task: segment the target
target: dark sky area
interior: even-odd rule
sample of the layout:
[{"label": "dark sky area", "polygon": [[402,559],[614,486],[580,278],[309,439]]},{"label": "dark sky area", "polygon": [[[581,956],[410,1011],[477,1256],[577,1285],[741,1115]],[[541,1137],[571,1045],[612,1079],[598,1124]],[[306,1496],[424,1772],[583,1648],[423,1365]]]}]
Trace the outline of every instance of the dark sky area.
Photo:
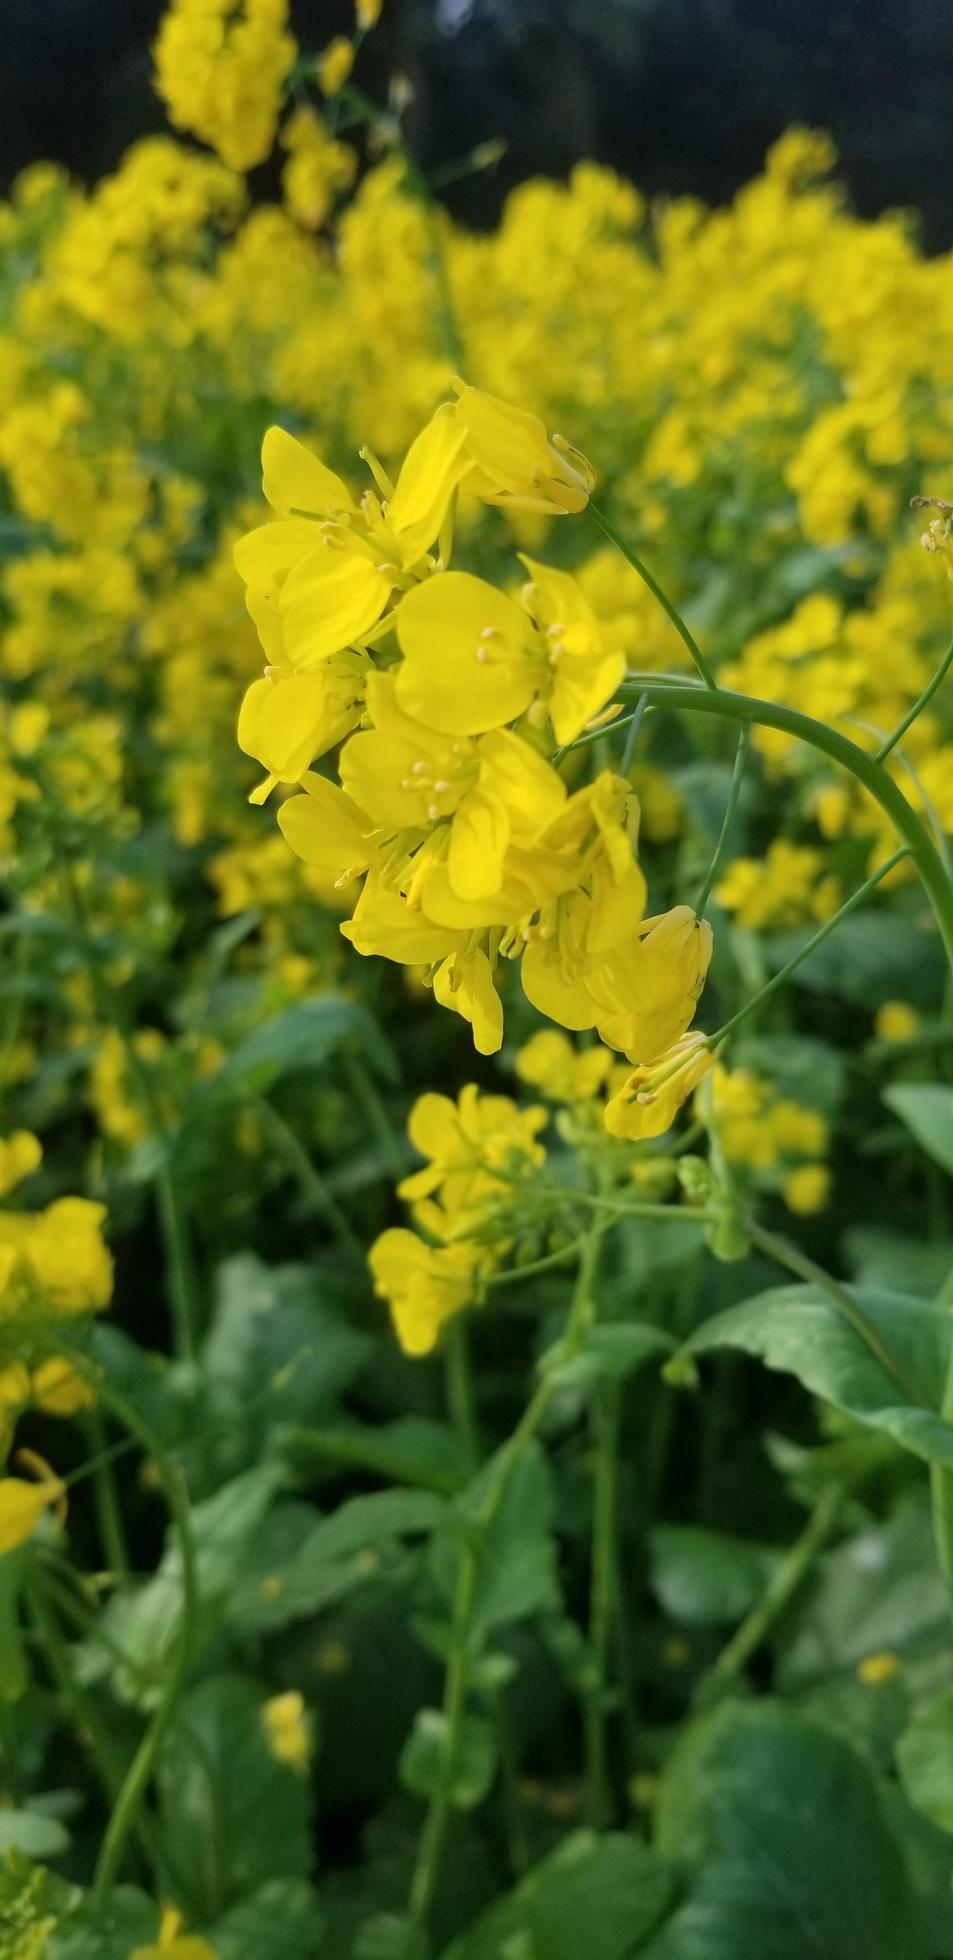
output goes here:
[{"label": "dark sky area", "polygon": [[[953,0],[386,0],[382,21],[362,56],[361,81],[381,94],[395,68],[409,75],[416,92],[409,133],[425,167],[444,165],[487,137],[505,137],[509,152],[494,177],[463,180],[446,197],[460,218],[480,225],[492,222],[505,189],[531,172],[564,173],[580,155],[609,161],[648,191],[692,192],[719,202],[757,170],[767,144],[793,120],[828,128],[836,138],[854,203],[865,215],[902,204],[920,212],[925,243],[934,250],[953,245]],[[162,0],[0,0],[0,174],[5,184],[26,161],[51,156],[90,181],[114,165],[130,139],[163,123],[149,80],[149,44],[162,11]],[[293,0],[294,25],[303,48],[316,51],[353,19],[348,0]]]}]

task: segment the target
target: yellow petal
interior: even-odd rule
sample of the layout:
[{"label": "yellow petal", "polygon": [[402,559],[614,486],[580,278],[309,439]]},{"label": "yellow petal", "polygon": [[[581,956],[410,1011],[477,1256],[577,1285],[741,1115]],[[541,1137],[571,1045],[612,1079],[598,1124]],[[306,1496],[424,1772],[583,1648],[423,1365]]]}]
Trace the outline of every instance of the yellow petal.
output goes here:
[{"label": "yellow petal", "polygon": [[488,1055],[499,1051],[503,1038],[503,1016],[502,1005],[494,984],[491,965],[485,953],[478,947],[467,953],[459,953],[444,962],[435,972],[432,990],[439,1004],[456,1012],[471,1024],[475,1048],[480,1054]]},{"label": "yellow petal", "polygon": [[302,443],[277,425],[266,431],[262,447],[263,488],[267,501],[282,517],[300,513],[322,517],[344,511],[353,512],[356,507],[345,483],[313,455]]},{"label": "yellow petal", "polygon": [[337,785],[317,775],[307,779],[304,794],[290,797],[278,810],[278,824],[291,849],[305,862],[315,867],[329,884],[345,884],[365,871],[376,849],[372,840],[373,824],[368,815]]},{"label": "yellow petal", "polygon": [[458,393],[457,414],[466,431],[466,451],[474,466],[467,486],[487,501],[555,513],[577,512],[584,509],[595,479],[586,459],[550,441],[541,419],[474,388],[463,386]]},{"label": "yellow petal", "polygon": [[397,609],[398,638],[404,659],[396,678],[397,697],[404,711],[431,726],[455,734],[478,733],[503,726],[517,717],[530,704],[542,671],[540,659],[534,658],[531,625],[518,606],[486,582],[466,573],[442,572],[408,592]]},{"label": "yellow petal", "polygon": [[276,603],[278,594],[291,569],[315,548],[317,528],[306,520],[294,518],[282,521],[270,521],[246,534],[235,543],[233,555],[236,568],[245,585],[272,603]]},{"label": "yellow petal", "polygon": [[30,1482],[16,1477],[8,1476],[0,1482],[0,1556],[5,1556],[27,1541],[46,1511],[62,1500],[65,1494],[65,1487],[58,1478],[46,1479],[39,1482]]},{"label": "yellow petal", "polygon": [[432,546],[440,531],[452,496],[467,465],[462,455],[464,432],[450,405],[438,411],[412,444],[403,463],[393,497],[386,508],[387,525],[399,544],[402,564],[411,566]]},{"label": "yellow petal", "polygon": [[314,759],[343,738],[360,716],[360,669],[335,671],[330,663],[313,673],[257,680],[246,692],[239,715],[238,744],[245,754],[255,757],[278,781],[296,783]]},{"label": "yellow petal", "polygon": [[515,840],[522,846],[531,846],[558,817],[566,801],[565,786],[551,765],[520,737],[508,730],[497,730],[486,734],[479,742],[480,788],[487,795],[504,804]]},{"label": "yellow petal", "polygon": [[287,657],[296,668],[306,667],[358,641],[377,622],[392,588],[392,581],[357,544],[351,544],[346,533],[340,533],[340,542],[321,544],[296,565],[281,588],[280,601]]},{"label": "yellow petal", "polygon": [[340,931],[362,955],[382,955],[399,964],[426,966],[443,958],[465,940],[467,933],[454,931],[433,923],[398,893],[391,891],[373,876],[369,876],[351,920],[342,924]]},{"label": "yellow petal", "polygon": [[510,826],[505,805],[475,790],[465,797],[453,818],[447,860],[447,872],[452,889],[464,900],[477,900],[488,896],[500,887],[510,832]]}]

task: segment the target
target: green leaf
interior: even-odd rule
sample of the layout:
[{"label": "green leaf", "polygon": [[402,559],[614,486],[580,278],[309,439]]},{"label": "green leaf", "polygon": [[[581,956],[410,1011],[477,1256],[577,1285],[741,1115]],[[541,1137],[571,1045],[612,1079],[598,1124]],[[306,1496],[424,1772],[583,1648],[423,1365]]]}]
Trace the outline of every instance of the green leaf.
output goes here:
[{"label": "green leaf", "polygon": [[[157,1906],[141,1892],[131,1886],[114,1887],[104,1913],[91,1899],[74,1893],[46,1946],[40,1949],[42,1960],[127,1960],[131,1951],[138,1946],[154,1943],[157,1937],[159,1914]],[[13,1960],[20,1960],[18,1948]]]},{"label": "green leaf", "polygon": [[306,1780],[275,1760],[266,1743],[261,1717],[262,1697],[249,1680],[235,1676],[217,1676],[206,1680],[184,1697],[165,1745],[158,1774],[159,1806],[163,1845],[187,1899],[192,1920],[208,1923],[273,1880],[306,1878],[310,1867],[309,1794]]},{"label": "green leaf", "polygon": [[360,1003],[328,993],[292,1007],[275,1016],[239,1043],[205,1092],[209,1098],[240,1097],[267,1092],[283,1075],[307,1073],[323,1066],[331,1056],[349,1044],[391,1081],[397,1071],[391,1050],[371,1012]]},{"label": "green leaf", "polygon": [[[555,1501],[551,1468],[542,1449],[534,1442],[525,1452],[509,1479],[488,1531],[477,1526],[476,1517],[487,1488],[498,1474],[498,1455],[489,1460],[460,1499],[457,1512],[448,1514],[468,1534],[480,1530],[480,1571],[473,1625],[477,1644],[497,1628],[554,1608],[559,1598],[554,1530]],[[434,1545],[434,1565],[439,1586],[447,1600],[453,1597],[460,1554],[459,1535],[451,1537],[448,1530]]]},{"label": "green leaf", "polygon": [[0,1856],[13,1849],[36,1861],[45,1860],[62,1855],[70,1846],[70,1836],[62,1824],[55,1818],[36,1810],[0,1808]]},{"label": "green leaf", "polygon": [[542,1360],[540,1365],[560,1387],[586,1388],[602,1379],[623,1380],[650,1359],[672,1349],[673,1338],[663,1329],[647,1323],[629,1322],[610,1323],[593,1325],[580,1349],[569,1361],[560,1361],[561,1343],[557,1343]]},{"label": "green leaf", "polygon": [[953,1087],[932,1083],[894,1083],[884,1091],[883,1099],[887,1105],[903,1122],[927,1154],[946,1171],[953,1176]]},{"label": "green leaf", "polygon": [[825,1553],[819,1561],[810,1598],[805,1601],[791,1641],[782,1658],[780,1681],[785,1692],[802,1693],[813,1684],[846,1670],[852,1676],[866,1656],[887,1651],[906,1654],[910,1649],[948,1645],[949,1609],[946,1590],[935,1560],[931,1520],[927,1506],[906,1504],[884,1526],[873,1523]]},{"label": "green leaf", "polygon": [[397,1483],[418,1486],[449,1495],[456,1492],[466,1483],[466,1453],[458,1435],[448,1425],[427,1417],[407,1416],[374,1426],[353,1422],[346,1426],[282,1429],[281,1448],[292,1469],[312,1470],[316,1466],[339,1464],[368,1471]]},{"label": "green leaf", "polygon": [[[447,1777],[449,1760],[449,1732],[447,1718],[443,1711],[433,1708],[418,1709],[413,1728],[402,1753],[399,1766],[401,1779],[407,1789],[416,1795],[429,1800],[441,1790]],[[469,1810],[481,1803],[491,1789],[496,1767],[496,1745],[493,1727],[484,1717],[468,1713],[462,1720],[449,1789],[450,1800],[457,1809]]]},{"label": "green leaf", "polygon": [[914,1896],[870,1771],[846,1741],[777,1704],[726,1704],[694,1725],[676,1750],[661,1784],[656,1842],[660,1852],[688,1869],[688,1896],[659,1936],[639,1951],[641,1960],[814,1960],[928,1960]]},{"label": "green leaf", "polygon": [[317,1896],[307,1881],[296,1879],[276,1879],[236,1906],[213,1926],[208,1936],[218,1960],[290,1960],[315,1960],[321,1949],[323,1933],[323,1918]]},{"label": "green leaf", "polygon": [[687,1342],[685,1353],[698,1354],[725,1348],[738,1349],[760,1358],[769,1368],[794,1375],[808,1389],[847,1414],[888,1434],[896,1443],[926,1461],[953,1466],[953,1428],[939,1418],[938,1404],[950,1357],[953,1323],[946,1308],[922,1299],[874,1289],[847,1288],[878,1339],[892,1352],[904,1386],[899,1384],[831,1297],[812,1284],[799,1284],[771,1289],[706,1321]]},{"label": "green leaf", "polygon": [[948,1688],[917,1708],[896,1746],[896,1759],[902,1785],[911,1804],[931,1821],[945,1831],[953,1833],[953,1688]]},{"label": "green leaf", "polygon": [[332,1516],[315,1522],[313,1510],[299,1505],[282,1507],[292,1526],[286,1548],[283,1530],[268,1533],[267,1541],[251,1554],[238,1578],[229,1607],[230,1622],[249,1632],[283,1627],[327,1608],[374,1575],[383,1557],[401,1538],[432,1534],[448,1515],[446,1500],[429,1491],[395,1489],[355,1497],[343,1503]]},{"label": "green leaf", "polygon": [[[942,984],[943,956],[938,933],[926,931],[912,920],[893,911],[862,909],[844,919],[830,938],[805,959],[797,972],[795,984],[820,994],[831,994],[869,1010],[898,996],[921,1006],[934,1002]],[[767,937],[761,944],[772,966],[779,967],[798,952],[811,934],[806,929]]]},{"label": "green leaf", "polygon": [[640,1840],[619,1834],[602,1837],[581,1830],[565,1840],[554,1853],[542,1860],[510,1895],[496,1903],[444,1952],[443,1960],[632,1960],[665,1913],[673,1890],[672,1874]]},{"label": "green leaf", "polygon": [[663,1609],[674,1619],[688,1625],[729,1623],[740,1620],[761,1594],[778,1565],[780,1554],[773,1548],[698,1526],[660,1526],[651,1533],[649,1544],[651,1585]]}]

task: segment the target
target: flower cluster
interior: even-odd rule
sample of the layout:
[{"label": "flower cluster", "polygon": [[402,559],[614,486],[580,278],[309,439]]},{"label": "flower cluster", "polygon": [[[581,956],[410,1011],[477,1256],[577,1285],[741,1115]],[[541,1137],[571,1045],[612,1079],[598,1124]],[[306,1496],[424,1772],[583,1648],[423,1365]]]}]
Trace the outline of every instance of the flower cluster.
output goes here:
[{"label": "flower cluster", "polygon": [[[594,482],[589,463],[537,419],[462,383],[412,443],[394,484],[366,451],[378,487],[355,500],[344,481],[280,428],[269,430],[263,448],[264,489],[275,518],[238,542],[236,560],[269,665],[244,696],[239,743],[269,771],[255,799],[281,784],[301,787],[278,811],[281,831],[297,854],[343,892],[364,879],[343,932],[358,952],[427,967],[436,999],[470,1021],[478,1050],[493,1053],[502,1043],[503,1013],[494,978],[500,960],[520,960],[525,993],[539,1010],[569,1029],[592,1029],[639,1064],[656,1058],[684,1033],[702,988],[710,955],[711,931],[685,906],[645,919],[646,884],[635,853],[639,809],[626,779],[607,769],[571,794],[552,760],[602,717],[625,672],[625,655],[571,574],[523,556],[527,581],[517,597],[448,564],[457,492],[515,513],[568,514],[584,509]],[[342,741],[335,782],[312,767]]]}]

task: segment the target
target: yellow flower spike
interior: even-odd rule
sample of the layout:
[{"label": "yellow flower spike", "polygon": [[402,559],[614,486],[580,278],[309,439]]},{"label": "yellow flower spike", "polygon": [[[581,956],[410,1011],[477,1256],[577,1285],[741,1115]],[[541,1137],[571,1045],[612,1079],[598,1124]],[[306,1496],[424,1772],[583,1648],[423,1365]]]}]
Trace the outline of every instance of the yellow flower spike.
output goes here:
[{"label": "yellow flower spike", "polygon": [[463,1310],[473,1298],[481,1254],[479,1248],[463,1243],[433,1248],[405,1228],[391,1228],[378,1237],[370,1249],[368,1259],[376,1293],[388,1302],[398,1339],[405,1352],[418,1358],[432,1351],[447,1320]]},{"label": "yellow flower spike", "polygon": [[545,676],[544,654],[526,614],[518,605],[485,581],[467,572],[444,572],[408,592],[397,610],[397,633],[403,660],[396,681],[398,701],[407,713],[449,734],[475,734],[505,726],[527,709]]},{"label": "yellow flower spike", "polygon": [[316,64],[317,77],[322,93],[329,98],[337,94],[349,78],[354,63],[354,47],[346,36],[336,36],[323,51]]},{"label": "yellow flower spike", "polygon": [[270,1698],[263,1706],[261,1712],[263,1729],[269,1751],[276,1760],[298,1773],[306,1772],[312,1753],[312,1726],[303,1697],[299,1691],[291,1690]]},{"label": "yellow flower spike", "polygon": [[604,1118],[607,1131],[612,1135],[631,1140],[651,1139],[663,1135],[672,1125],[681,1107],[715,1062],[705,1034],[694,1032],[685,1035],[655,1061],[635,1069],[606,1105]]},{"label": "yellow flower spike", "polygon": [[354,729],[362,712],[365,678],[364,666],[358,656],[342,653],[331,656],[322,666],[311,673],[268,677],[253,682],[244,695],[238,722],[238,743],[243,752],[259,761],[268,772],[266,783],[254,791],[249,801],[260,803],[276,783],[298,783],[311,764]]},{"label": "yellow flower spike", "polygon": [[96,1405],[97,1398],[94,1386],[64,1357],[58,1356],[51,1358],[33,1372],[31,1387],[31,1398],[34,1406],[46,1414],[67,1418]]},{"label": "yellow flower spike", "polygon": [[563,514],[584,510],[596,480],[588,461],[557,436],[549,439],[541,419],[457,380],[454,385],[458,392],[456,414],[465,431],[465,450],[472,467],[467,479],[467,489],[481,500],[511,508]]},{"label": "yellow flower spike", "polygon": [[31,1450],[20,1450],[17,1458],[32,1474],[34,1482],[10,1474],[0,1481],[0,1557],[7,1555],[28,1540],[43,1516],[49,1511],[54,1513],[58,1527],[62,1529],[66,1514],[66,1487],[46,1461]]},{"label": "yellow flower spike", "polygon": [[8,1138],[0,1139],[0,1197],[5,1196],[39,1167],[43,1155],[41,1143],[32,1133],[21,1130],[11,1134]]}]

